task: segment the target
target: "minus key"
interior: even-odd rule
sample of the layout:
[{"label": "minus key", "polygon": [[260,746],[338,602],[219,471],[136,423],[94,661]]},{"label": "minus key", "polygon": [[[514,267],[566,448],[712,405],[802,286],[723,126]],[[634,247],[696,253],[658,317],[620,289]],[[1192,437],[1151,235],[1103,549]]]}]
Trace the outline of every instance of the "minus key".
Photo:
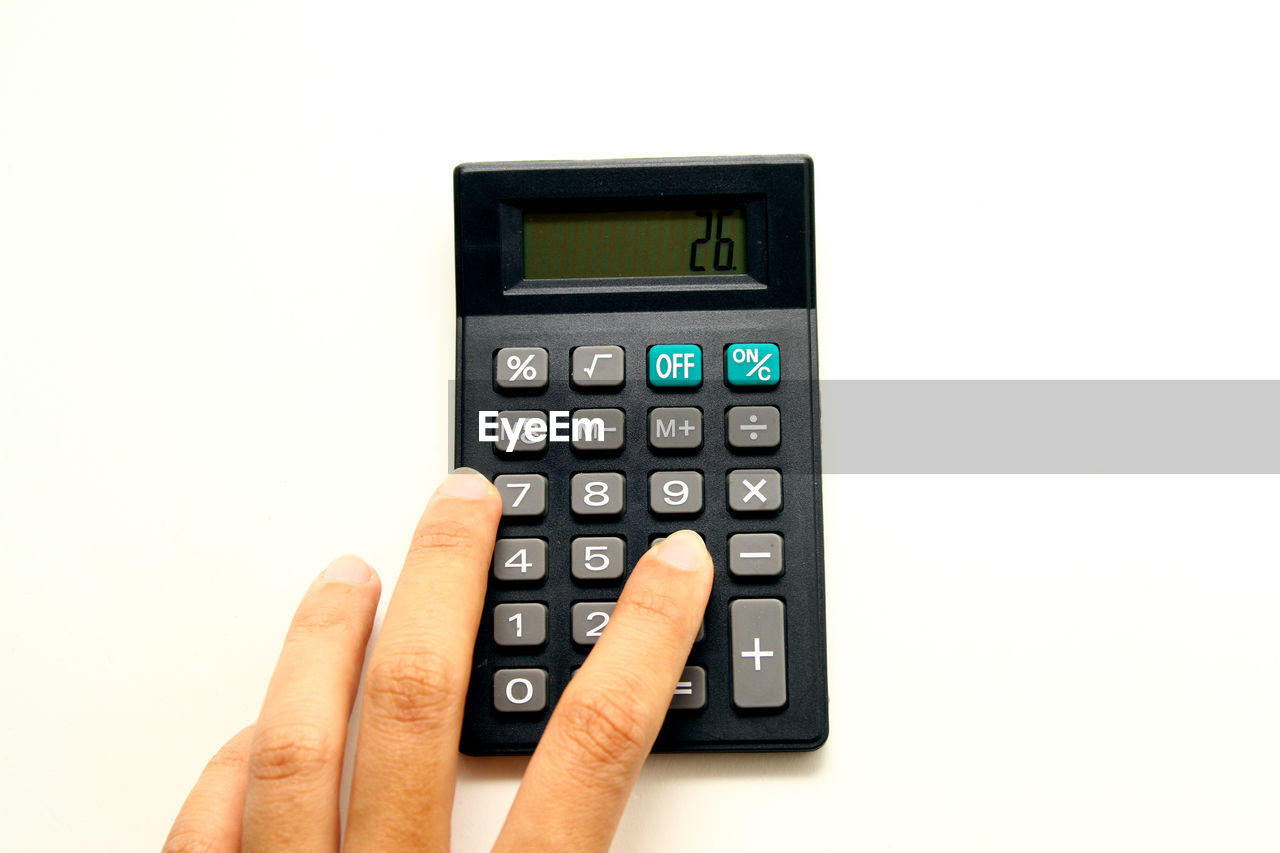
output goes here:
[{"label": "minus key", "polygon": [[740,533],[732,535],[729,539],[729,568],[732,575],[739,578],[767,578],[781,576],[783,569],[783,540],[781,535],[774,533]]}]

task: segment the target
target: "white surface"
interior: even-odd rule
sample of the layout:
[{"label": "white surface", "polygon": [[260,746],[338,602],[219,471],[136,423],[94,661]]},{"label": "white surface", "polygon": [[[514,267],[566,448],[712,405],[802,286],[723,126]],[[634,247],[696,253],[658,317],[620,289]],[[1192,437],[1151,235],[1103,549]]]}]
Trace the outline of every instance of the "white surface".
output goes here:
[{"label": "white surface", "polygon": [[[414,518],[445,464],[445,384],[452,371],[451,167],[462,160],[807,151],[817,160],[823,365],[828,378],[1276,378],[1280,212],[1277,16],[1272,3],[874,4],[474,6],[446,12],[422,4],[5,2],[0,9],[0,511],[5,587],[0,603],[4,675],[0,849],[128,851],[155,847],[207,755],[254,715],[295,597],[331,556],[355,550],[393,581]],[[1280,847],[1280,687],[1279,484],[1276,478],[828,477],[828,528],[844,535],[828,552],[832,737],[816,755],[656,757],[644,773],[617,840],[617,850],[1115,851],[1274,850]],[[465,760],[455,813],[456,849],[483,850],[496,832],[523,762]]]}]

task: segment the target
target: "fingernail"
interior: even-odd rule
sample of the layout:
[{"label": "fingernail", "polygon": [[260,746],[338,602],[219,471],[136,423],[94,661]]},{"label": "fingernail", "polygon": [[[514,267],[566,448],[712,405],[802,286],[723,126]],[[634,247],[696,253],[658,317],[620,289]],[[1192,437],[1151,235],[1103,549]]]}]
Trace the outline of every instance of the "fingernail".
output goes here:
[{"label": "fingernail", "polygon": [[344,555],[331,562],[323,573],[323,580],[328,581],[338,581],[356,584],[362,584],[368,582],[372,575],[370,567],[360,558],[349,555]]},{"label": "fingernail", "polygon": [[673,567],[686,571],[694,571],[700,569],[705,563],[707,552],[705,545],[700,535],[691,530],[680,530],[670,535],[657,547],[656,556]]},{"label": "fingernail", "polygon": [[490,492],[490,483],[480,472],[468,467],[461,467],[446,476],[436,492],[465,499],[480,499],[486,497]]}]

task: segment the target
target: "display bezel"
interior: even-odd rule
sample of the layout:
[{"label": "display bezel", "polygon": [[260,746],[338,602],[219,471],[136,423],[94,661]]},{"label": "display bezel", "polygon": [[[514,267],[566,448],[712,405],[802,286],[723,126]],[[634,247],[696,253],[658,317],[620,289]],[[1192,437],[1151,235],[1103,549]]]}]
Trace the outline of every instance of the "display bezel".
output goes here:
[{"label": "display bezel", "polygon": [[[799,154],[775,157],[692,158],[684,160],[641,160],[463,164],[455,172],[458,315],[562,313],[588,311],[711,310],[731,305],[736,308],[812,307],[814,303],[812,211],[812,160]],[[672,207],[692,201],[696,203],[726,202],[744,206],[748,233],[748,265],[746,274],[582,279],[524,279],[523,274],[523,210],[570,210],[595,205],[604,210],[649,204]]]}]

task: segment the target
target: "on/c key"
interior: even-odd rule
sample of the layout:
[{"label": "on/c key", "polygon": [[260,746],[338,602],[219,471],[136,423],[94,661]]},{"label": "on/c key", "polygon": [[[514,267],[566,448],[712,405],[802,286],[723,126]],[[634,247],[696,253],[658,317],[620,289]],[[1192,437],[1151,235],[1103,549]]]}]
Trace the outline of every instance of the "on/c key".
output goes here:
[{"label": "on/c key", "polygon": [[761,387],[777,385],[781,376],[779,347],[772,343],[736,343],[728,346],[725,355],[726,379],[729,385],[735,387]]}]

